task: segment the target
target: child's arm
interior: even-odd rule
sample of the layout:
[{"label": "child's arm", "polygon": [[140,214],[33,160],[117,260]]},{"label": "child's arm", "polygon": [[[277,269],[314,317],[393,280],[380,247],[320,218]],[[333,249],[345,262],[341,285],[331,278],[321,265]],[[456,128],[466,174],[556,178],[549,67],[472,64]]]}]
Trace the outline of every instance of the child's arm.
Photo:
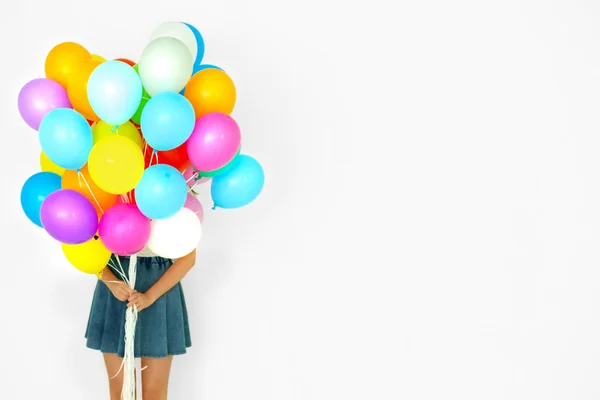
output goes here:
[{"label": "child's arm", "polygon": [[150,306],[159,298],[181,281],[181,280],[189,271],[194,266],[196,259],[196,250],[183,257],[178,259],[171,265],[157,282],[145,293],[140,293],[136,292],[130,295],[128,301],[129,299],[128,307],[135,305],[139,311]]},{"label": "child's arm", "polygon": [[121,280],[117,278],[107,265],[101,273],[103,283],[105,284],[116,298],[121,301],[126,301],[135,291],[129,287],[126,283]]}]

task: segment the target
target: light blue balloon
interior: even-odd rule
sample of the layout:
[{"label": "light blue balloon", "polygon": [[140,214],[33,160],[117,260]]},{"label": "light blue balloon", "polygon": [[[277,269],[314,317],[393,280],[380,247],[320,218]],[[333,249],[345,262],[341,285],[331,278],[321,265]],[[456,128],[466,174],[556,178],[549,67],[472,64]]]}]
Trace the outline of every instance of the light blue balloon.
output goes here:
[{"label": "light blue balloon", "polygon": [[151,98],[147,103],[142,112],[140,122],[141,129],[145,140],[154,150],[163,151],[171,150],[183,144],[191,135],[196,121],[194,109],[192,105],[187,98],[177,93],[169,92],[162,92]]},{"label": "light blue balloon", "polygon": [[142,83],[139,76],[131,66],[123,62],[115,60],[104,62],[94,69],[88,81],[87,88],[88,99],[92,108],[99,118],[105,122],[112,125],[120,125],[128,121],[136,112],[141,102],[142,96]]},{"label": "light blue balloon", "polygon": [[194,65],[200,65],[204,55],[205,51],[205,45],[204,40],[201,34],[198,30],[197,28],[190,24],[184,22],[184,23],[193,33],[196,39],[197,45],[197,49],[198,49],[196,58],[194,62]]},{"label": "light blue balloon", "polygon": [[157,164],[150,167],[145,170],[141,180],[135,188],[135,201],[140,211],[146,216],[151,219],[162,219],[170,217],[174,215],[183,208],[187,198],[188,187],[182,173],[172,166],[165,164]]},{"label": "light blue balloon", "polygon": [[58,108],[51,111],[45,115],[40,124],[38,132],[40,144],[43,150],[51,161],[63,168],[71,170],[76,170],[81,168],[87,163],[88,157],[93,145],[93,136],[91,128],[89,124],[85,118],[75,110],[68,108]]},{"label": "light blue balloon", "polygon": [[43,227],[40,216],[40,210],[43,202],[49,194],[61,189],[61,183],[62,179],[59,175],[49,172],[40,172],[31,176],[24,184],[21,191],[20,198],[22,209],[29,220],[39,227]]},{"label": "light blue balloon", "polygon": [[247,155],[238,155],[234,160],[228,169],[212,178],[211,189],[211,194],[214,204],[213,210],[217,207],[229,209],[242,207],[249,204],[255,200],[262,191],[264,184],[264,170],[258,161],[252,157]]}]

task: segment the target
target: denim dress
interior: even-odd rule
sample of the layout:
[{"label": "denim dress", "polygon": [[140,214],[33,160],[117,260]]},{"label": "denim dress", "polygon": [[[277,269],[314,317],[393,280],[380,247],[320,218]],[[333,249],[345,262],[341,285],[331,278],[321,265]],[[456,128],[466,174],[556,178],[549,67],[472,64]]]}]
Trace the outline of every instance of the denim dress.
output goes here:
[{"label": "denim dress", "polygon": [[[187,348],[191,347],[191,340],[187,310],[181,283],[177,283],[175,286],[158,299],[149,307],[139,312],[136,326],[134,352],[136,358],[162,358],[173,355],[185,354]],[[104,282],[98,280],[93,297],[89,318],[85,335],[87,347],[105,353],[119,354],[120,358],[124,356],[124,334],[127,303],[117,300]],[[158,257],[144,257],[138,256],[136,264],[136,278],[135,289],[139,292],[144,293],[156,282],[173,263],[171,260]],[[130,257],[119,256],[118,258],[127,277]],[[119,281],[121,276],[112,265],[117,265],[117,256],[113,255],[109,266]]]}]

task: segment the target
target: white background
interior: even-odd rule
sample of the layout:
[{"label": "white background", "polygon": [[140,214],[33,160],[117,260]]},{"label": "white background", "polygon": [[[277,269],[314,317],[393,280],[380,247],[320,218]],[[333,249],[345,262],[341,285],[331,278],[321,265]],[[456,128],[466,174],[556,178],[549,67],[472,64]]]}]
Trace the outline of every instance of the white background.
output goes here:
[{"label": "white background", "polygon": [[18,91],[29,80],[43,75],[44,58],[51,47],[63,41],[76,41],[103,57],[138,59],[154,27],[167,20],[185,20],[197,26],[207,40],[205,62],[221,66],[234,78],[239,96],[234,115],[242,128],[244,151],[260,160],[267,173],[266,187],[258,201],[243,209],[210,211],[209,186],[200,195],[208,212],[197,264],[185,281],[194,344],[187,355],[175,359],[170,398],[219,400],[448,399],[474,400],[599,399],[600,362],[600,4],[589,0],[419,1],[188,1],[22,1],[1,4],[0,145],[1,196],[0,371],[1,397],[17,399],[106,399],[107,378],[100,354],[85,348],[84,333],[95,280],[68,266],[58,244],[27,220],[20,208],[19,193],[23,182],[40,168],[38,136],[20,118],[16,105]]}]

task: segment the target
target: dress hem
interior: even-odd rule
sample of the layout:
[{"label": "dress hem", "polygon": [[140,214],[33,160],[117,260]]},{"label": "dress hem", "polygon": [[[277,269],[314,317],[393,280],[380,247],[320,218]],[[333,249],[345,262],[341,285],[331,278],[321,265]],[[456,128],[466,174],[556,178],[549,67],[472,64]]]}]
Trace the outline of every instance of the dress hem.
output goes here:
[{"label": "dress hem", "polygon": [[[187,354],[187,350],[179,352],[170,352],[165,355],[151,355],[149,354],[135,355],[135,358],[149,358],[158,359],[173,356],[183,355]],[[89,349],[99,351],[104,354],[115,354],[119,357],[122,358],[125,356],[119,352],[104,350],[103,349],[86,344],[86,347]],[[192,346],[187,346],[188,349]]]}]

